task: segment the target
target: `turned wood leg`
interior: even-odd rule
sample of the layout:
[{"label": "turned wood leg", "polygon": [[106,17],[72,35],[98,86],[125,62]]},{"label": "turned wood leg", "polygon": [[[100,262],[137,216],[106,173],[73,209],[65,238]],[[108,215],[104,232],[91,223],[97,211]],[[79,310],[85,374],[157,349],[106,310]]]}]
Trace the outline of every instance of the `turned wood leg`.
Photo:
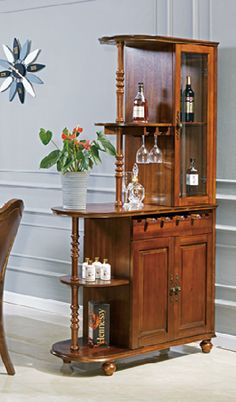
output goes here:
[{"label": "turned wood leg", "polygon": [[[79,311],[78,298],[78,286],[72,284],[71,289],[71,351],[75,351],[79,350],[78,338],[79,326],[78,309]],[[71,240],[72,238],[71,247],[71,252],[72,270],[71,279],[75,281],[79,279],[78,274],[79,247],[79,219],[76,217],[72,217],[72,231]]]},{"label": "turned wood leg", "polygon": [[4,364],[8,374],[10,375],[14,375],[15,373],[14,367],[12,363],[9,355],[4,332],[3,324],[4,323],[0,322],[0,355]]},{"label": "turned wood leg", "polygon": [[109,376],[113,375],[113,374],[116,370],[116,366],[114,362],[105,362],[102,367],[103,371],[104,371],[105,375]]},{"label": "turned wood leg", "polygon": [[211,342],[211,339],[206,339],[208,340],[203,340],[200,344],[200,346],[202,350],[203,353],[210,353],[211,349],[212,349],[213,345]]}]

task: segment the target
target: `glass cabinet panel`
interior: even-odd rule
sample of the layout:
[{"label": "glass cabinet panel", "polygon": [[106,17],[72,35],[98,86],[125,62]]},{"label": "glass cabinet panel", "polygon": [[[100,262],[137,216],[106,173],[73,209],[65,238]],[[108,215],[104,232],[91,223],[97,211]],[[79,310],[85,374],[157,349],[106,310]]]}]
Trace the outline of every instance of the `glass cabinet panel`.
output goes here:
[{"label": "glass cabinet panel", "polygon": [[208,126],[208,53],[181,52],[181,61],[180,116],[181,135],[180,138],[180,197],[199,196],[203,196],[207,194],[207,148],[208,144],[207,140]]}]

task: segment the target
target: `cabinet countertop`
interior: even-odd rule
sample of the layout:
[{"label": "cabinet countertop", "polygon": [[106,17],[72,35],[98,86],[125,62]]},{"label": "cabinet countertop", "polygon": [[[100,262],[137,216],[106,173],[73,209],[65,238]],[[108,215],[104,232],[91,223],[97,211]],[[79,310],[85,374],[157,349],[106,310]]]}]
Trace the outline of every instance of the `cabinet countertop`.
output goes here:
[{"label": "cabinet countertop", "polygon": [[84,210],[72,210],[66,209],[62,207],[53,207],[52,210],[55,214],[69,216],[73,217],[90,218],[111,218],[130,217],[134,216],[140,217],[148,215],[159,215],[169,213],[175,213],[182,212],[207,210],[215,208],[217,206],[214,204],[210,205],[208,204],[204,205],[200,205],[180,207],[163,206],[153,205],[144,205],[143,209],[137,210],[126,210],[122,207],[116,207],[114,203],[90,203],[92,204],[87,204],[87,208]]}]

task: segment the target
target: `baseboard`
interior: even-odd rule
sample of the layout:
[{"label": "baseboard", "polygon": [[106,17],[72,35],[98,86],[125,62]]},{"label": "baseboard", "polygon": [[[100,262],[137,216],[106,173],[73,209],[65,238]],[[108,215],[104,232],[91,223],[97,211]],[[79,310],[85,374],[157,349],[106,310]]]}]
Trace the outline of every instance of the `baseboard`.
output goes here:
[{"label": "baseboard", "polygon": [[217,331],[216,336],[217,337],[213,339],[213,342],[216,347],[236,352],[236,336],[224,333],[218,333]]}]

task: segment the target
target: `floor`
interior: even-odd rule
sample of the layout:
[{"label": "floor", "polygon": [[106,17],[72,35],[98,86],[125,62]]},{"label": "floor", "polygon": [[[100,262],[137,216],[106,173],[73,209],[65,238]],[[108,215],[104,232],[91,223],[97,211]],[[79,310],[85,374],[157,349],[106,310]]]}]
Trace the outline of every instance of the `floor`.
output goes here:
[{"label": "floor", "polygon": [[145,359],[120,361],[117,366],[117,372],[111,377],[104,376],[99,365],[86,364],[63,365],[61,360],[51,355],[50,350],[51,344],[56,341],[68,338],[69,334],[68,327],[69,323],[67,318],[55,314],[26,307],[5,303],[4,307],[5,317],[5,325],[10,353],[16,370],[16,376],[9,376],[5,374],[5,370],[0,360],[0,402],[16,402],[20,401],[41,402],[62,401],[71,402],[132,402],[196,402],[221,402],[236,401],[236,351],[235,338],[219,337],[214,341],[215,345],[210,354],[203,354],[197,344],[188,345],[171,349],[168,354],[162,355],[156,352],[145,356]]}]

